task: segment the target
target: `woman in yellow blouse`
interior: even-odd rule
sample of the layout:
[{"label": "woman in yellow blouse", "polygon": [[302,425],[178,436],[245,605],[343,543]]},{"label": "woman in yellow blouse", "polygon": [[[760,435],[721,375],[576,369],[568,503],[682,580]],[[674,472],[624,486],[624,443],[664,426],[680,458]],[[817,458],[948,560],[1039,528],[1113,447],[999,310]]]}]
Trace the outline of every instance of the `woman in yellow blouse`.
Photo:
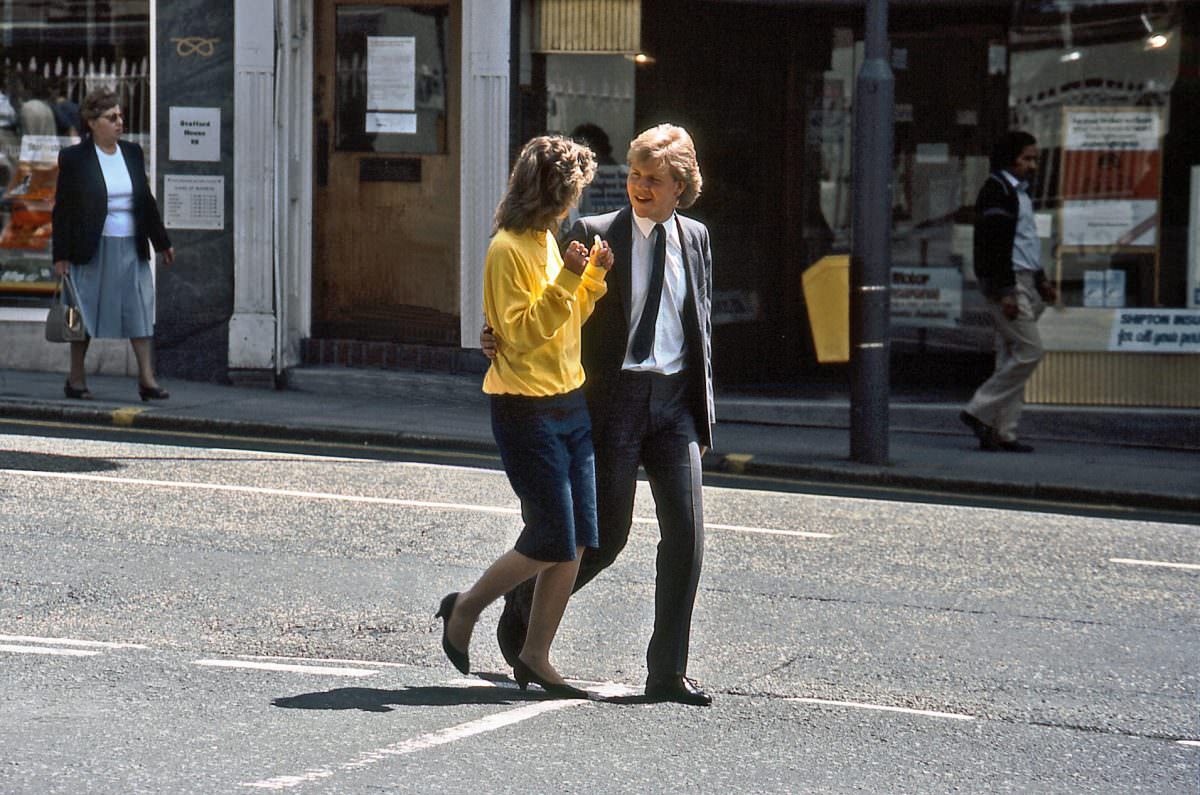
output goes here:
[{"label": "woman in yellow blouse", "polygon": [[442,645],[447,657],[464,674],[470,671],[468,649],[474,624],[485,607],[529,577],[537,577],[528,634],[513,673],[522,690],[532,681],[557,698],[587,698],[586,691],[567,685],[549,661],[549,650],[571,593],[583,548],[598,546],[594,461],[590,422],[583,393],[584,372],[580,360],[580,328],[606,290],[605,277],[614,260],[607,244],[598,239],[590,252],[576,241],[561,255],[552,233],[595,174],[594,156],[588,148],[558,135],[531,139],[521,152],[495,216],[494,234],[485,260],[484,307],[486,319],[501,345],[484,379],[483,390],[490,395],[493,430],[510,483],[520,499],[525,526],[513,549],[498,558],[469,590],[445,596],[436,615],[444,620]]}]

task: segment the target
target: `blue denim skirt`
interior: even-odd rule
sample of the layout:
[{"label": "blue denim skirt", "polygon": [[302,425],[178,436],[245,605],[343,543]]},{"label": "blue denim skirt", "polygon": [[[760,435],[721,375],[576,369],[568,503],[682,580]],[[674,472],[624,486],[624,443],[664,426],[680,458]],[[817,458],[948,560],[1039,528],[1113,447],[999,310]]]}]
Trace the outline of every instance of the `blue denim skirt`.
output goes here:
[{"label": "blue denim skirt", "polygon": [[515,545],[516,551],[535,560],[559,562],[574,560],[577,547],[598,547],[594,450],[591,435],[591,423],[582,389],[565,394],[545,397],[491,395],[492,428],[508,478],[521,503],[524,528]]}]

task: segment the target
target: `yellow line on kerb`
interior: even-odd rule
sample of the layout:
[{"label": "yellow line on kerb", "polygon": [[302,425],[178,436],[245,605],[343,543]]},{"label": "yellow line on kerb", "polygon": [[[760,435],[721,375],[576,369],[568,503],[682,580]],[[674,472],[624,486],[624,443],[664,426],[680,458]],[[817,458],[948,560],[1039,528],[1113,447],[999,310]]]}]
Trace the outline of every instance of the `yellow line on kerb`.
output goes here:
[{"label": "yellow line on kerb", "polygon": [[740,474],[744,473],[746,465],[753,459],[753,455],[731,453],[726,455],[722,458],[728,472],[729,471]]},{"label": "yellow line on kerb", "polygon": [[129,427],[133,425],[135,417],[139,414],[146,410],[142,408],[128,407],[114,410],[111,413],[113,424],[118,426]]}]

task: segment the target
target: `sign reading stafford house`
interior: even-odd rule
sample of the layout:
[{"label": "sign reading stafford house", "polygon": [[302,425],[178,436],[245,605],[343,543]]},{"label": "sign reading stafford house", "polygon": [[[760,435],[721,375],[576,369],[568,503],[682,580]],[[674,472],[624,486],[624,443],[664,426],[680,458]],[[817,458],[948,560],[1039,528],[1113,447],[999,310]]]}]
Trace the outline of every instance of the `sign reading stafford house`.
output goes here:
[{"label": "sign reading stafford house", "polygon": [[171,106],[170,111],[169,160],[176,161],[218,162],[220,158],[220,108],[188,107],[177,107]]}]

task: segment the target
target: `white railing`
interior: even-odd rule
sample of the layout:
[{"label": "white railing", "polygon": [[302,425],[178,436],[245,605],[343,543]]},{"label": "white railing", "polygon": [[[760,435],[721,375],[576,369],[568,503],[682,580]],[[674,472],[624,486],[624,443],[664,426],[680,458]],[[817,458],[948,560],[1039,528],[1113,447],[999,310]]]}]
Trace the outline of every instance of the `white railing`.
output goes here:
[{"label": "white railing", "polygon": [[5,73],[9,76],[10,85],[19,82],[25,85],[30,85],[29,76],[37,76],[40,82],[62,82],[64,97],[81,105],[88,92],[104,85],[116,91],[124,112],[126,133],[148,136],[150,129],[150,67],[148,55],[136,60],[120,59],[110,62],[104,58],[90,62],[82,57],[75,61],[64,61],[61,57],[39,61],[37,57],[15,62],[6,58],[4,62]]}]

